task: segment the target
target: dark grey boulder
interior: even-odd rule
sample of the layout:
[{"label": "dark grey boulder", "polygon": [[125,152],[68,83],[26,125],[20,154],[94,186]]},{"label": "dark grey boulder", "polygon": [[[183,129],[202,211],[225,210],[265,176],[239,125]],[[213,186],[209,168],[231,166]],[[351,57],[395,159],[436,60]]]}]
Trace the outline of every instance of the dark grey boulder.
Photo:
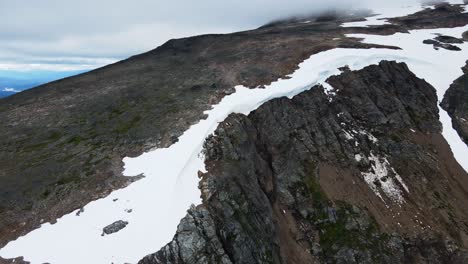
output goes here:
[{"label": "dark grey boulder", "polygon": [[434,39],[436,40],[443,43],[454,44],[462,44],[464,41],[461,39],[450,36],[440,35],[442,36],[438,36]]},{"label": "dark grey boulder", "polygon": [[128,223],[127,221],[119,220],[103,228],[103,231],[102,236],[107,235],[118,232],[124,228],[128,225]]}]

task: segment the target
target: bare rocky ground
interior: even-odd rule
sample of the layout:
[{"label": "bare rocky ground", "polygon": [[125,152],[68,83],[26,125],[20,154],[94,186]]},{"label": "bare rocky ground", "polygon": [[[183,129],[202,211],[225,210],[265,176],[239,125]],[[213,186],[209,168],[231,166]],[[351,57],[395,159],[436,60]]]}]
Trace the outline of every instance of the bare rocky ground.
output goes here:
[{"label": "bare rocky ground", "polygon": [[[343,21],[356,20],[360,18],[329,15],[310,19],[314,22],[305,24],[290,20],[271,24],[255,30],[223,35],[207,35],[169,41],[165,44],[151,51],[88,73],[54,82],[0,100],[0,131],[3,136],[0,141],[0,246],[37,227],[43,222],[49,222],[119,188],[125,187],[134,180],[122,176],[122,157],[135,156],[156,147],[166,147],[172,144],[183,131],[203,117],[203,112],[227,94],[233,93],[233,86],[240,84],[250,87],[268,84],[294,71],[299,63],[313,54],[338,47],[347,48],[370,48],[375,46],[360,43],[358,39],[346,38],[344,34],[353,33],[388,34],[421,28],[458,27],[468,24],[468,17],[459,6],[441,5],[433,10],[426,10],[407,17],[392,19],[392,25],[376,26],[365,28],[343,28],[339,26]],[[444,149],[443,139],[436,135],[432,138],[421,134],[422,143],[432,140]],[[451,156],[448,151],[444,152],[449,160]]]}]

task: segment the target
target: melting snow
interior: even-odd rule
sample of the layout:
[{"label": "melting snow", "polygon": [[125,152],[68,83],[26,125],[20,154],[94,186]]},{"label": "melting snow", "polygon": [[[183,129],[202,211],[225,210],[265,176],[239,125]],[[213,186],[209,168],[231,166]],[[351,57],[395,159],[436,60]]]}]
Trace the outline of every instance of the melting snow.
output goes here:
[{"label": "melting snow", "polygon": [[321,84],[324,89],[324,93],[328,96],[328,101],[331,102],[333,101],[333,97],[336,96],[336,92],[337,92],[331,85],[326,82],[325,82]]},{"label": "melting snow", "polygon": [[347,140],[351,140],[355,138],[351,135],[351,134],[344,130],[342,130]]},{"label": "melting snow", "polygon": [[363,135],[366,135],[371,142],[375,143],[379,142],[377,141],[379,140],[370,133],[366,131],[362,130],[359,133]]},{"label": "melting snow", "polygon": [[[371,167],[371,171],[362,173],[363,178],[376,195],[382,199],[385,203],[381,192],[390,199],[395,202],[401,204],[404,202],[404,197],[403,199],[402,193],[399,187],[396,183],[397,180],[403,187],[408,193],[409,190],[401,178],[391,166],[387,159],[384,157],[380,157],[376,156],[371,152],[368,158],[372,163]],[[391,171],[396,180],[393,179],[389,173]]]},{"label": "melting snow", "polygon": [[[205,138],[215,130],[218,123],[234,112],[246,114],[270,99],[283,96],[291,97],[317,84],[324,83],[329,76],[341,73],[338,68],[348,65],[351,70],[358,70],[382,60],[395,60],[407,63],[412,71],[418,76],[424,78],[436,88],[440,100],[453,80],[462,75],[461,69],[468,57],[468,43],[460,45],[462,51],[458,52],[443,50],[437,51],[421,42],[435,33],[457,36],[468,30],[468,26],[452,29],[414,30],[407,34],[397,34],[389,36],[353,35],[364,38],[365,42],[399,46],[404,50],[372,49],[368,50],[348,49],[336,49],[316,54],[299,65],[299,69],[286,79],[281,79],[262,89],[248,89],[238,85],[234,94],[227,96],[217,105],[207,112],[208,118],[191,127],[180,137],[178,142],[166,149],[157,149],[135,158],[125,158],[125,175],[137,175],[143,173],[146,177],[121,190],[114,191],[107,197],[90,203],[84,207],[84,212],[77,216],[76,211],[62,217],[54,224],[47,223],[26,235],[11,242],[0,250],[0,255],[5,258],[23,256],[32,263],[72,264],[77,263],[135,263],[147,254],[155,252],[171,240],[181,219],[190,205],[200,203],[197,172],[204,171],[203,157],[199,155]],[[450,119],[445,111],[441,111],[441,119],[444,129],[444,135],[451,147],[459,163],[468,171],[468,148],[452,128]],[[374,160],[373,170],[363,175],[371,188],[375,188],[372,182],[387,175],[389,171],[394,172],[385,158],[371,155],[370,159]],[[389,177],[382,185],[382,190],[385,195],[398,202],[404,201],[396,181],[408,192],[408,189],[396,172],[395,179]],[[118,220],[128,221],[128,226],[116,233],[101,238],[102,228]],[[382,198],[379,189],[373,189],[376,194]],[[375,137],[367,133],[370,140],[376,141]],[[132,214],[125,211],[129,208],[133,208]]]},{"label": "melting snow", "polygon": [[358,162],[360,162],[362,160],[362,156],[360,154],[356,154],[355,156],[355,160]]}]

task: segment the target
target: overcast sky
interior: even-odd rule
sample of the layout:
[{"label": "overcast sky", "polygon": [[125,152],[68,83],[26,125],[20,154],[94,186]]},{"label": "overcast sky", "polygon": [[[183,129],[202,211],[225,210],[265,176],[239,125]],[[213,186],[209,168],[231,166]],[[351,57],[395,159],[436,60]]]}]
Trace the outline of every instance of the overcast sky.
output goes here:
[{"label": "overcast sky", "polygon": [[0,0],[0,16],[2,20],[0,27],[0,70],[72,70],[97,67],[136,54],[155,48],[169,39],[208,33],[224,33],[255,28],[272,20],[293,15],[318,12],[335,7],[346,8],[365,8],[370,4],[392,2],[406,0],[238,0],[234,1],[212,0],[51,0]]}]

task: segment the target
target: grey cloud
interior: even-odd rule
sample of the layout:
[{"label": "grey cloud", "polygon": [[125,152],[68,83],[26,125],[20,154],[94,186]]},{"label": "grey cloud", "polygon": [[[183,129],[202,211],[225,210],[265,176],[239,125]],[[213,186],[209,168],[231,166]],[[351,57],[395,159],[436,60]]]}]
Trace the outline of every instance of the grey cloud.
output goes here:
[{"label": "grey cloud", "polygon": [[[23,63],[42,60],[48,56],[50,62],[56,57],[65,58],[89,58],[110,60],[123,58],[152,49],[169,39],[207,33],[224,33],[254,28],[276,19],[283,17],[321,12],[327,9],[339,7],[344,9],[357,8],[364,8],[371,4],[389,2],[384,0],[242,0],[233,1],[203,0],[198,1],[186,0],[130,0],[43,0],[39,1],[21,0],[10,1],[0,0],[0,15],[2,22],[0,29],[0,63]],[[404,0],[393,0],[392,3],[406,1]]]}]

